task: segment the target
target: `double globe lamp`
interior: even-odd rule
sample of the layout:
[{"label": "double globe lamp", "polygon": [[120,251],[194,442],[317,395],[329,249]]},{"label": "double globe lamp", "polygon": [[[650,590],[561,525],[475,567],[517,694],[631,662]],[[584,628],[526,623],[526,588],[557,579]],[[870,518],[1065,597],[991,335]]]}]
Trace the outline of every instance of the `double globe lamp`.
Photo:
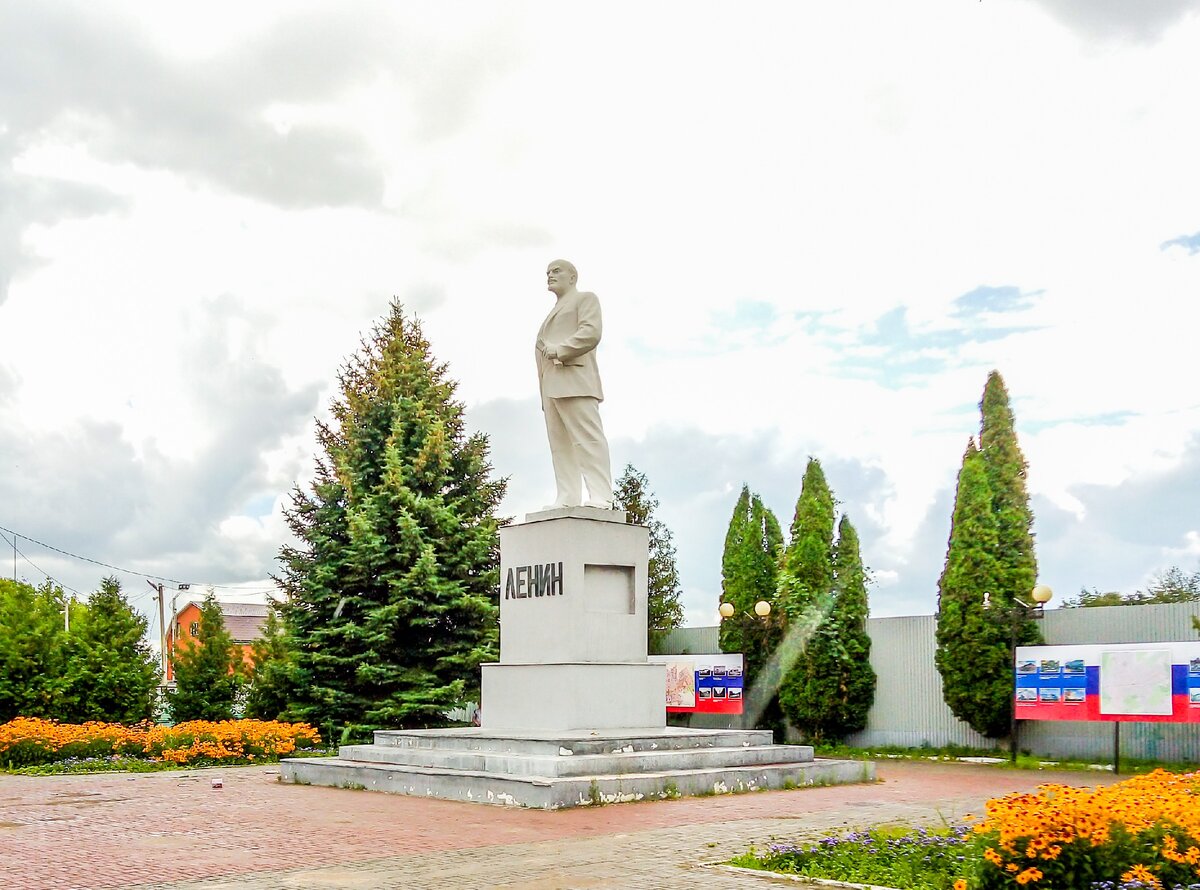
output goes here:
[{"label": "double globe lamp", "polygon": [[[771,613],[771,606],[768,602],[760,600],[754,606],[754,614],[763,619]],[[731,603],[727,602],[722,602],[719,607],[719,612],[722,618],[730,618],[735,614],[736,610],[735,606]]]}]

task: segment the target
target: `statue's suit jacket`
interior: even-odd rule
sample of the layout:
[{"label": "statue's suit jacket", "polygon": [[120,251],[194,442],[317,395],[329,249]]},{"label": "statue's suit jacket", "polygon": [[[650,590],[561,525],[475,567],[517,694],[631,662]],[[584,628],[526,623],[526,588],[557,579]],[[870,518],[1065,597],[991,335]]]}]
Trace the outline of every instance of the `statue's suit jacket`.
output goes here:
[{"label": "statue's suit jacket", "polygon": [[[576,292],[557,298],[555,305],[539,329],[537,344],[535,351],[541,395],[545,398],[558,398],[586,396],[604,400],[595,351],[603,333],[600,305],[597,297],[592,292]],[[557,351],[558,361],[547,359],[542,353],[543,349]]]}]

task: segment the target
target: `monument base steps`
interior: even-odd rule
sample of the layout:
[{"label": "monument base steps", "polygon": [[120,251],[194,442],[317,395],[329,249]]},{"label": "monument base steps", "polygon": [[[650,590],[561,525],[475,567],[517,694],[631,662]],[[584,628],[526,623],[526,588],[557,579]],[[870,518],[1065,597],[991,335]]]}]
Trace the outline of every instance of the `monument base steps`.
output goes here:
[{"label": "monument base steps", "polygon": [[342,746],[337,759],[291,759],[281,762],[281,779],[286,782],[364,789],[471,802],[550,809],[626,801],[869,781],[874,779],[874,764],[851,761],[815,760],[809,746],[772,745],[770,732],[667,728],[602,734],[584,731],[509,735],[477,729],[378,732],[374,745]]}]

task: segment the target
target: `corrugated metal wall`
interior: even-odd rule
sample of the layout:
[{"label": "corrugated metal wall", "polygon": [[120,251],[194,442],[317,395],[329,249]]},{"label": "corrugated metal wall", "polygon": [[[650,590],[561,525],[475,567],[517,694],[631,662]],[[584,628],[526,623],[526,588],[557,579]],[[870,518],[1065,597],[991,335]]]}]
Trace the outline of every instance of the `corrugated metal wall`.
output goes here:
[{"label": "corrugated metal wall", "polygon": [[[943,701],[941,679],[934,665],[936,618],[932,616],[869,619],[868,630],[872,639],[871,663],[878,677],[875,702],[869,716],[867,728],[846,740],[857,747],[899,745],[908,747],[958,745],[988,749],[997,745],[954,717]],[[1190,618],[1200,615],[1200,603],[1048,610],[1040,626],[1047,644],[1157,642],[1199,639]],[[1113,727],[1111,723],[1024,721],[1019,732],[1019,747],[1050,758],[1075,756],[1105,759],[1112,755]],[[1121,756],[1177,762],[1200,762],[1200,726],[1134,723],[1121,726]],[[666,640],[664,652],[719,652],[716,627],[676,629]]]}]

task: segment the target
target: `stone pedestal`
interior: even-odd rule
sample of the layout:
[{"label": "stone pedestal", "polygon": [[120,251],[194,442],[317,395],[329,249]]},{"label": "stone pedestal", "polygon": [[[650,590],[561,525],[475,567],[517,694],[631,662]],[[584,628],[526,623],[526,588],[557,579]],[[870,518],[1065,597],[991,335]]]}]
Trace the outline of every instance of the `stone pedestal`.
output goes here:
[{"label": "stone pedestal", "polygon": [[524,523],[500,529],[500,662],[482,665],[481,724],[487,730],[530,731],[661,729],[665,724],[665,666],[647,663],[648,529],[626,523],[624,512],[579,507],[557,509],[529,515]]},{"label": "stone pedestal", "polygon": [[814,760],[811,746],[773,745],[770,731],[681,729],[665,726],[665,665],[647,663],[648,530],[626,524],[624,513],[580,507],[531,514],[524,523],[501,529],[501,595],[500,661],[482,666],[481,728],[375,732],[374,745],[342,745],[338,757],[282,760],[280,778],[287,782],[359,788],[462,801],[553,809],[602,803],[873,780],[872,763]]}]

